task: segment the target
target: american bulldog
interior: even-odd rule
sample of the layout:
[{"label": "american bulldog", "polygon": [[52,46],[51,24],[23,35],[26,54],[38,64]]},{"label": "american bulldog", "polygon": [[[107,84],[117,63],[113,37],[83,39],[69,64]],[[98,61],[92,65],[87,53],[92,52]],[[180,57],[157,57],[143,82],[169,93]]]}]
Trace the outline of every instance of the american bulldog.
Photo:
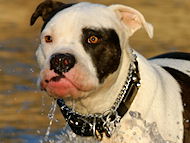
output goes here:
[{"label": "american bulldog", "polygon": [[33,25],[38,17],[42,17],[44,22],[41,31],[40,43],[36,52],[37,60],[41,70],[39,78],[39,84],[42,90],[46,91],[48,95],[55,97],[63,115],[74,133],[85,138],[94,138],[103,143],[166,143],[190,143],[190,126],[189,122],[190,116],[190,53],[169,53],[148,59],[145,58],[130,47],[128,40],[138,29],[144,28],[150,38],[153,38],[153,29],[152,25],[148,23],[140,12],[133,8],[118,4],[108,6],[86,2],[67,4],[50,0],[46,0],[39,5],[31,18],[31,25]]}]

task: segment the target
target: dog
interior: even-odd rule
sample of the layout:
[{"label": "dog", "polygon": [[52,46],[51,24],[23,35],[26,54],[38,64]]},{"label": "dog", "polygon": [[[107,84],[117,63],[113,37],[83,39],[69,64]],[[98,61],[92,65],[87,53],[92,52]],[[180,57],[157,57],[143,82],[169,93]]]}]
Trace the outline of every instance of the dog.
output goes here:
[{"label": "dog", "polygon": [[36,52],[37,60],[41,70],[39,78],[39,86],[49,95],[56,99],[62,113],[74,133],[85,138],[95,138],[103,143],[111,143],[115,142],[130,143],[190,143],[190,126],[189,122],[190,116],[190,53],[175,52],[161,55],[148,59],[145,58],[129,46],[128,40],[139,28],[144,28],[150,38],[153,38],[153,26],[145,20],[144,16],[140,12],[133,8],[127,6],[116,4],[109,6],[84,2],[79,3],[65,4],[61,2],[46,0],[39,5],[31,18],[30,24],[33,25],[38,18],[42,16],[44,23],[42,27],[39,47]]}]

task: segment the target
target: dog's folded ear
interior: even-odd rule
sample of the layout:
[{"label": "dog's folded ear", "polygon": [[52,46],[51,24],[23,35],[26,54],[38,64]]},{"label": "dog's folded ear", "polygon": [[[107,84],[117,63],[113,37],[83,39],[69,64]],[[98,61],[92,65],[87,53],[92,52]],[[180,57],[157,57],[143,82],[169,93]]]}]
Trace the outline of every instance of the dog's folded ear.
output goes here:
[{"label": "dog's folded ear", "polygon": [[30,21],[30,25],[33,25],[38,18],[39,17],[41,16],[44,22],[45,21],[46,21],[49,16],[50,16],[53,11],[57,9],[63,5],[64,5],[64,3],[50,0],[45,0],[45,1],[39,4],[32,16]]},{"label": "dog's folded ear", "polygon": [[39,4],[32,16],[30,20],[30,25],[33,25],[38,18],[38,17],[42,17],[43,21],[45,22],[46,20],[57,12],[61,10],[62,9],[66,8],[74,4],[65,4],[61,2],[58,1],[46,0],[45,1]]},{"label": "dog's folded ear", "polygon": [[118,4],[109,6],[109,8],[115,12],[116,12],[117,15],[119,19],[120,20],[129,28],[130,32],[130,36],[134,34],[133,33],[142,27],[144,27],[150,38],[154,37],[153,36],[153,27],[150,23],[146,22],[144,17],[140,12],[133,8],[127,6],[121,5],[116,5]]}]

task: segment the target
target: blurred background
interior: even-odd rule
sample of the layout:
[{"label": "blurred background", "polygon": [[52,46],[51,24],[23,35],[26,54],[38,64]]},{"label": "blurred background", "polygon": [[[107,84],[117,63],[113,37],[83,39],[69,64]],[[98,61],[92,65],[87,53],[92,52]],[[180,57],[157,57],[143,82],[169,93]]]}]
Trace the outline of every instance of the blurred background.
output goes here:
[{"label": "blurred background", "polygon": [[[52,99],[48,97],[37,88],[36,83],[39,71],[35,56],[35,51],[39,42],[38,40],[40,32],[40,28],[42,24],[42,20],[38,19],[35,25],[31,27],[29,25],[30,18],[36,7],[43,0],[0,0],[0,143],[36,143],[44,137],[46,130],[49,125],[48,113],[51,107]],[[108,5],[116,3],[125,4],[137,9],[142,12],[148,22],[152,23],[154,27],[154,38],[150,40],[144,30],[140,30],[131,37],[130,45],[146,57],[149,57],[166,52],[179,51],[190,52],[190,4],[189,0],[162,0],[158,1],[148,0],[106,0],[102,1],[98,0],[85,0],[90,2],[101,3]],[[57,130],[64,126],[64,120],[60,115],[58,110],[54,118],[58,119],[52,124],[51,131],[55,135]],[[72,2],[76,2],[75,0],[63,0],[61,1],[67,3]],[[83,1],[84,0],[77,0],[77,2]]]}]

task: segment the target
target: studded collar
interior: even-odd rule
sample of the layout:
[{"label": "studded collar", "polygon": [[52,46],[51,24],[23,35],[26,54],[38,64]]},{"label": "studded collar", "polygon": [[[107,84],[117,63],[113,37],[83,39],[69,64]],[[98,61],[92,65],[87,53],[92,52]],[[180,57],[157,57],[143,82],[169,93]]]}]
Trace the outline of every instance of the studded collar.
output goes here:
[{"label": "studded collar", "polygon": [[134,99],[141,84],[140,83],[140,77],[138,67],[138,63],[136,59],[136,55],[134,55],[135,57],[133,61],[131,63],[129,68],[129,72],[126,80],[125,83],[112,107],[107,111],[103,113],[89,114],[86,115],[78,113],[71,108],[66,105],[63,99],[57,99],[57,103],[59,106],[62,113],[68,124],[75,134],[82,136],[93,136],[99,140],[101,140],[104,134],[108,137],[110,138],[115,130],[115,129],[120,122],[121,118],[126,114],[130,107]]}]

